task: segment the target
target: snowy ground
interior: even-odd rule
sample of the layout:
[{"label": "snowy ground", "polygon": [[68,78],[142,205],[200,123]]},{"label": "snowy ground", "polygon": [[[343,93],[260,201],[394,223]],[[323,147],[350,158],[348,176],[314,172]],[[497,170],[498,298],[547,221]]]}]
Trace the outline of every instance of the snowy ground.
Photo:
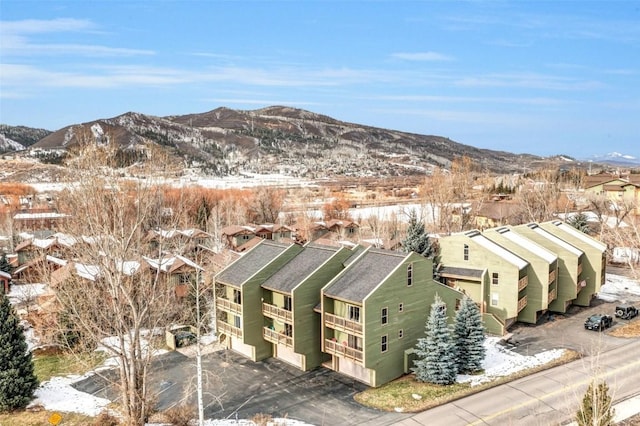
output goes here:
[{"label": "snowy ground", "polygon": [[[485,346],[487,351],[484,363],[485,374],[471,376],[459,375],[458,382],[468,382],[475,385],[515,373],[524,369],[542,365],[560,357],[564,351],[560,349],[554,349],[530,356],[521,355],[511,351],[498,344],[499,338],[491,337],[486,339]],[[110,401],[77,391],[71,385],[87,376],[70,376],[68,377],[55,377],[43,383],[36,392],[36,399],[33,404],[41,404],[46,410],[65,412],[76,412],[94,416],[103,410]],[[606,281],[598,297],[607,301],[623,300],[630,302],[640,301],[640,283],[618,275],[607,274]],[[205,425],[212,426],[252,425],[251,421],[245,420],[209,420]],[[274,419],[274,424],[283,425],[301,426],[305,423],[289,419]]]}]

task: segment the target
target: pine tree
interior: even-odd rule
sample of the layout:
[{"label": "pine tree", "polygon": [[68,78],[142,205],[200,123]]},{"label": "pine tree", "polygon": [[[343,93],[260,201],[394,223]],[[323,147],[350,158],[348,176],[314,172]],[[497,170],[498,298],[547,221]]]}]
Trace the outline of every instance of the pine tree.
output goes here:
[{"label": "pine tree", "polygon": [[434,253],[434,247],[425,230],[425,226],[423,221],[418,219],[417,212],[413,208],[409,214],[409,224],[406,237],[402,242],[403,250],[406,252],[415,252],[425,257],[433,257]]},{"label": "pine tree", "polygon": [[455,346],[452,340],[451,332],[447,322],[446,309],[446,305],[436,294],[426,325],[425,337],[417,340],[416,351],[417,359],[414,363],[412,370],[416,375],[417,380],[436,384],[447,385],[455,382],[457,373],[455,357]]},{"label": "pine tree", "polygon": [[485,340],[484,328],[478,306],[471,298],[465,295],[462,301],[460,308],[456,313],[454,324],[453,338],[456,349],[457,360],[456,360],[458,372],[471,373],[481,370],[485,354],[484,340]]},{"label": "pine tree", "polygon": [[586,214],[582,212],[580,212],[567,219],[567,224],[584,233],[588,233],[590,228],[589,229],[588,218]]},{"label": "pine tree", "polygon": [[12,265],[9,262],[5,253],[0,258],[0,271],[8,273],[11,273],[12,269]]},{"label": "pine tree", "polygon": [[576,421],[579,426],[609,426],[614,424],[613,419],[614,415],[614,411],[612,407],[612,400],[609,394],[609,386],[604,382],[598,383],[592,382],[589,386],[583,398],[581,407],[576,414]]},{"label": "pine tree", "polygon": [[28,350],[23,330],[16,315],[11,306],[7,297],[3,295],[0,304],[0,411],[8,411],[25,407],[33,397],[35,391],[38,386],[38,381],[34,373],[34,368],[31,354]]}]

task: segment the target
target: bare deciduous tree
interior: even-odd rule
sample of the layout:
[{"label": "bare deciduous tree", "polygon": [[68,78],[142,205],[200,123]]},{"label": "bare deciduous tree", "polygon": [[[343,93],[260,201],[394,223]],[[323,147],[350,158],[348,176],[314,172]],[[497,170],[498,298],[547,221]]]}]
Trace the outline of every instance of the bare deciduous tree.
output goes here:
[{"label": "bare deciduous tree", "polygon": [[[60,196],[60,204],[71,216],[65,224],[63,231],[76,239],[77,243],[70,247],[68,257],[73,260],[67,266],[67,275],[56,287],[56,294],[69,323],[85,338],[85,344],[104,347],[110,355],[118,360],[118,384],[121,408],[127,424],[143,426],[151,409],[147,382],[152,355],[149,339],[153,330],[163,329],[176,314],[177,304],[174,286],[160,276],[160,268],[152,269],[143,260],[144,256],[162,258],[162,244],[150,245],[145,238],[148,232],[168,220],[161,217],[161,188],[152,184],[151,179],[127,181],[119,178],[113,167],[117,150],[110,145],[100,146],[85,144],[79,153],[71,158],[77,179],[77,185]],[[156,170],[149,169],[145,175],[154,177]],[[152,158],[144,167],[151,168],[154,164]]]}]

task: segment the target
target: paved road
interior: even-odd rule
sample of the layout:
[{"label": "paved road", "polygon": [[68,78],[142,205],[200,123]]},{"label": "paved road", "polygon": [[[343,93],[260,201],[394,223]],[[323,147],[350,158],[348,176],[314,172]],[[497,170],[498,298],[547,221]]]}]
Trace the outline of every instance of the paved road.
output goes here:
[{"label": "paved road", "polygon": [[640,392],[640,339],[626,340],[607,351],[584,358],[580,360],[526,377],[415,415],[395,424],[403,426],[412,426],[427,425],[431,426],[484,425],[513,425],[532,426],[565,424],[571,420],[588,385],[594,376],[606,380],[611,389],[614,401],[621,401]]}]

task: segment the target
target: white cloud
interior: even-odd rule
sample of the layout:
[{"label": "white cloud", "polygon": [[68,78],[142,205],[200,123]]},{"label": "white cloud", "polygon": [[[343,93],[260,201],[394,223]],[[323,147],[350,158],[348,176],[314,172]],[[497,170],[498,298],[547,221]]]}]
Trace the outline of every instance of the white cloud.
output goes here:
[{"label": "white cloud", "polygon": [[449,56],[435,52],[429,51],[427,52],[402,52],[394,53],[391,55],[393,58],[410,61],[450,61],[454,59]]}]

